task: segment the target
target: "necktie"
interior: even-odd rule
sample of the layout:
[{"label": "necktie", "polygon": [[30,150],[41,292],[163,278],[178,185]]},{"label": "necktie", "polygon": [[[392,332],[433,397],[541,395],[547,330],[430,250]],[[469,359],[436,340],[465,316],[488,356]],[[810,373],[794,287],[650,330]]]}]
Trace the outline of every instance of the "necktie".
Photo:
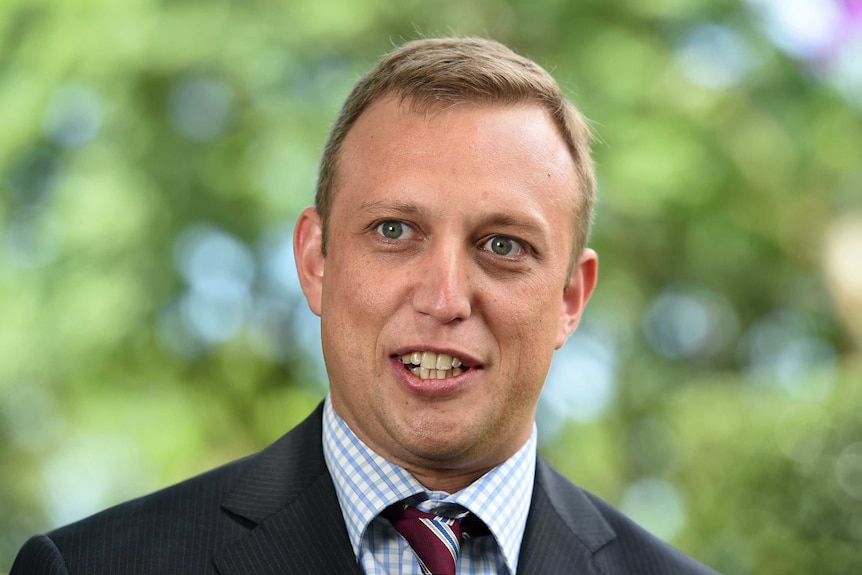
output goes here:
[{"label": "necktie", "polygon": [[383,514],[407,541],[417,556],[424,575],[455,575],[455,569],[461,541],[465,537],[485,535],[489,533],[486,526],[477,518],[468,512],[461,512],[458,518],[443,517],[422,511],[399,502],[386,509]]}]

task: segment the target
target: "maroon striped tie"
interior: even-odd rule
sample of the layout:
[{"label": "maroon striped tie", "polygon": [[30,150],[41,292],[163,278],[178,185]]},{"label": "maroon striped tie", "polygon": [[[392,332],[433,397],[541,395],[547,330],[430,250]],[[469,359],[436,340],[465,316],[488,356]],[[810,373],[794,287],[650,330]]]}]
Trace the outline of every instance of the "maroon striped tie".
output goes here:
[{"label": "maroon striped tie", "polygon": [[[399,502],[386,509],[383,514],[393,525],[398,532],[407,540],[417,557],[425,575],[455,575],[455,569],[461,541],[464,537],[485,535],[489,533],[486,526],[472,516],[470,521],[462,526],[461,518],[448,518],[425,512]],[[472,514],[462,513],[461,516]]]}]

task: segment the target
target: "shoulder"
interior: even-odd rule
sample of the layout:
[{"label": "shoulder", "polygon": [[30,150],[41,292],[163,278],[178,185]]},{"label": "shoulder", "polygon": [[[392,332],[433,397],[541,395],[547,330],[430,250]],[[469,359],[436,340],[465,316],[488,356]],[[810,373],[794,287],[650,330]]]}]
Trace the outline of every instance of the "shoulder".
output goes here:
[{"label": "shoulder", "polygon": [[10,575],[30,575],[34,574],[47,575],[67,575],[69,572],[62,555],[52,540],[44,535],[37,535],[28,540],[21,550],[11,570]]},{"label": "shoulder", "polygon": [[636,573],[640,575],[707,574],[716,575],[713,571],[649,532],[607,502],[572,483],[540,458],[537,465],[536,488],[533,498],[546,499],[543,515],[556,514],[556,520],[567,526],[573,537],[591,554],[599,573]]},{"label": "shoulder", "polygon": [[[208,555],[202,552],[211,542],[228,540],[239,535],[243,528],[220,511],[220,502],[249,462],[247,457],[149,495],[117,505],[82,520],[30,539],[20,551],[11,574],[85,573],[94,575],[112,573],[155,573],[206,572],[210,569]],[[176,571],[178,555],[184,555],[183,571]]]},{"label": "shoulder", "polygon": [[306,420],[263,451],[232,462],[151,494],[112,507],[82,520],[30,539],[19,552],[11,574],[22,575],[65,573],[100,575],[112,573],[142,574],[207,573],[213,571],[212,558],[215,550],[226,547],[246,535],[258,519],[268,514],[266,509],[256,516],[234,513],[232,509],[242,509],[247,500],[277,504],[291,493],[303,490],[314,477],[310,469],[322,467],[314,462],[322,459],[319,435],[319,413],[318,409]]}]

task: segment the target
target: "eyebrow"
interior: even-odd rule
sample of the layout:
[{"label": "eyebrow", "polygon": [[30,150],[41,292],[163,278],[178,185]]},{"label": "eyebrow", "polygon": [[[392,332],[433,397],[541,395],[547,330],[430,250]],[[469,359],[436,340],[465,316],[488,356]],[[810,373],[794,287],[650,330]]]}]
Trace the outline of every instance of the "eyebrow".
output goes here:
[{"label": "eyebrow", "polygon": [[494,227],[517,228],[525,230],[532,233],[544,235],[544,228],[531,217],[515,217],[510,214],[505,213],[495,212],[482,220],[482,224]]},{"label": "eyebrow", "polygon": [[367,200],[362,202],[357,208],[357,212],[366,212],[370,214],[374,214],[378,213],[382,215],[390,214],[394,212],[399,214],[410,215],[421,213],[423,211],[417,204],[400,200],[385,199],[381,200]]}]

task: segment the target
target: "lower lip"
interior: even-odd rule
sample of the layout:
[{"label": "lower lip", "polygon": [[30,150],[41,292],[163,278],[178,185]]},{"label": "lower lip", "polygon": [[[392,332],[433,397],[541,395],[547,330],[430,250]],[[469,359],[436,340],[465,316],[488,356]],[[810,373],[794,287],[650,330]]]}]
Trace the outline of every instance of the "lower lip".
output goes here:
[{"label": "lower lip", "polygon": [[471,368],[456,376],[444,379],[422,379],[406,369],[400,358],[390,358],[397,378],[402,385],[415,395],[431,398],[442,398],[456,394],[470,386],[477,376],[481,368]]}]

